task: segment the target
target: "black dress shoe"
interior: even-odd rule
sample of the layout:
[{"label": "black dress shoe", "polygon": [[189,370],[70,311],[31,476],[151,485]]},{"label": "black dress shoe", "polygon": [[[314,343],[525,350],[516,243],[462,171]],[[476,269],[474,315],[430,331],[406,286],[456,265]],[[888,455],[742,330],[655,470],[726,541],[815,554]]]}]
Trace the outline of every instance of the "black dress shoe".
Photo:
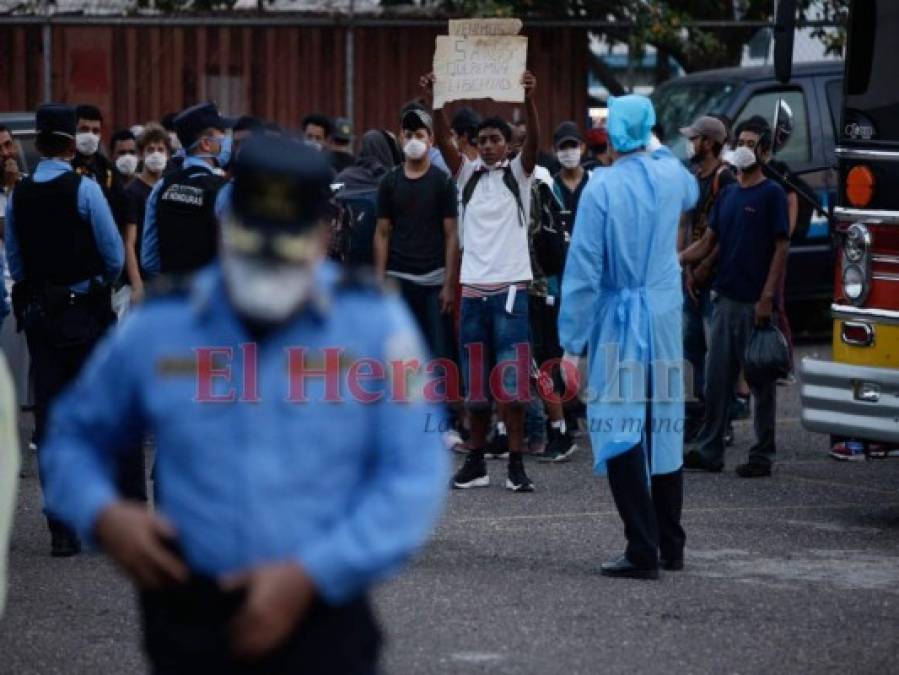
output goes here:
[{"label": "black dress shoe", "polygon": [[684,558],[674,558],[672,559],[661,559],[661,569],[668,571],[680,571],[684,569]]},{"label": "black dress shoe", "polygon": [[625,555],[619,558],[619,559],[602,564],[600,571],[601,575],[609,577],[618,578],[647,579],[658,579],[660,574],[657,567],[649,568],[639,567],[630,562]]},{"label": "black dress shoe", "polygon": [[55,531],[51,533],[51,557],[71,557],[81,553],[81,544],[79,539],[75,536],[67,532],[61,531]]},{"label": "black dress shoe", "polygon": [[704,471],[714,473],[720,473],[723,469],[723,464],[712,464],[696,449],[690,449],[685,455],[683,465],[685,470],[691,470]]},{"label": "black dress shoe", "polygon": [[736,474],[742,478],[747,478],[770,477],[772,473],[771,465],[759,462],[750,462],[736,466]]}]

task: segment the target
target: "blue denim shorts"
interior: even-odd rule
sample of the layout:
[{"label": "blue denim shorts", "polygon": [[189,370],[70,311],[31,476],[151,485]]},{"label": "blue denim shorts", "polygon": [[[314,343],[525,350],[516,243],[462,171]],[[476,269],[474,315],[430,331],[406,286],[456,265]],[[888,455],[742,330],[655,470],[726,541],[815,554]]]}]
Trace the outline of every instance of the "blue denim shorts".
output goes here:
[{"label": "blue denim shorts", "polygon": [[467,406],[475,408],[489,405],[491,400],[502,402],[525,402],[530,399],[529,382],[531,351],[529,340],[528,295],[527,290],[519,290],[516,294],[511,313],[506,311],[507,292],[480,298],[462,298],[460,335],[462,372],[465,388]]}]

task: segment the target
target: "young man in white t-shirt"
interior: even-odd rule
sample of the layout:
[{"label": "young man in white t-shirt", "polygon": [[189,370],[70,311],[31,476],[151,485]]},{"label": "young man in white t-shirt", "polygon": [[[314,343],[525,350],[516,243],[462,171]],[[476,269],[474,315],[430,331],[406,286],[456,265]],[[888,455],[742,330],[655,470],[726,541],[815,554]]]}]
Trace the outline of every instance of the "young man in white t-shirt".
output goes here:
[{"label": "young man in white t-shirt", "polygon": [[[522,450],[525,406],[530,394],[528,381],[530,357],[528,309],[528,283],[532,278],[528,241],[528,216],[530,212],[531,184],[539,146],[539,120],[533,96],[537,79],[527,71],[521,80],[525,90],[528,128],[533,129],[519,155],[508,161],[511,127],[503,120],[496,117],[483,119],[478,127],[478,158],[472,161],[462,156],[451,142],[449,124],[442,109],[435,116],[435,141],[457,183],[461,201],[461,244],[463,249],[460,281],[462,288],[460,340],[462,368],[471,423],[470,453],[452,481],[455,488],[486,487],[489,483],[484,454],[491,413],[491,399],[496,400],[500,417],[508,431],[509,461],[506,488],[518,492],[532,492],[534,487],[524,470]],[[434,74],[429,74],[420,81],[427,96],[432,97]]]}]

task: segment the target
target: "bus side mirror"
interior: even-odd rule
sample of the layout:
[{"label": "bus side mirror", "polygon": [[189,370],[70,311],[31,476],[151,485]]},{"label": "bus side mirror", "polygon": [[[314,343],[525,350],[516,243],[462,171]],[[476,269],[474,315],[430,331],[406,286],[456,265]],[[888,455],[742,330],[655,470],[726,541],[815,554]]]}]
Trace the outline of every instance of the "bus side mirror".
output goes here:
[{"label": "bus side mirror", "polygon": [[796,21],[796,0],[778,0],[777,4],[774,31],[774,62],[775,76],[779,82],[786,84],[790,82],[792,73],[793,47]]},{"label": "bus side mirror", "polygon": [[787,144],[793,132],[794,126],[794,115],[790,107],[783,98],[779,98],[777,102],[772,127],[773,138],[772,139],[772,150],[775,155],[781,151]]}]

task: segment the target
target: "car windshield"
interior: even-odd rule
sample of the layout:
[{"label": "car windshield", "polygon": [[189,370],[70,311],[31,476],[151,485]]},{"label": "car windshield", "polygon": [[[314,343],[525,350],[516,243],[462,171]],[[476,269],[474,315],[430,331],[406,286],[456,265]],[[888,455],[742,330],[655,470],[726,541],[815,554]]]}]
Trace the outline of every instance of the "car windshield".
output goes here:
[{"label": "car windshield", "polygon": [[736,87],[732,82],[713,82],[707,81],[697,82],[673,80],[658,88],[652,97],[658,122],[663,127],[664,135],[660,140],[671,148],[677,156],[683,158],[685,154],[686,139],[680,136],[679,129],[688,125],[704,114],[723,112]]}]

